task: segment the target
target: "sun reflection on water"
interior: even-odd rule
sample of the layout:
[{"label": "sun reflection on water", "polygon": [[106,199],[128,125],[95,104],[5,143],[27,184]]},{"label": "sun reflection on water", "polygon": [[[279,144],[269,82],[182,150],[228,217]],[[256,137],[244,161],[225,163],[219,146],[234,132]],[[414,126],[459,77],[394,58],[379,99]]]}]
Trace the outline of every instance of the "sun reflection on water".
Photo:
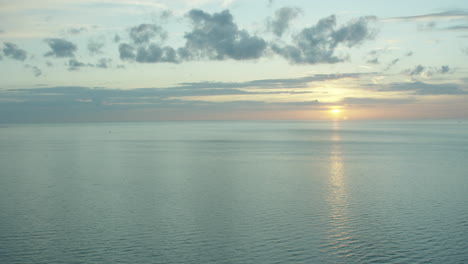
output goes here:
[{"label": "sun reflection on water", "polygon": [[352,231],[349,221],[349,205],[348,196],[346,188],[345,169],[343,158],[342,141],[340,134],[340,122],[333,122],[332,133],[330,136],[331,144],[330,155],[328,161],[329,165],[328,182],[329,190],[327,198],[327,202],[329,206],[329,222],[330,226],[328,231],[329,233],[327,246],[333,249],[334,254],[343,255],[347,255],[350,249],[346,246],[353,242]]}]

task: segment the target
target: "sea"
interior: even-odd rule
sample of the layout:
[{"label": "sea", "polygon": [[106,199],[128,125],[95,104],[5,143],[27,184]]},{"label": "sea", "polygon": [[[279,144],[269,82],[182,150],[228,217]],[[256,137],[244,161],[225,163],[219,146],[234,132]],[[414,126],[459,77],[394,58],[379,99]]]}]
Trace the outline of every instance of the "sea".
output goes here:
[{"label": "sea", "polygon": [[0,126],[0,263],[253,263],[468,263],[468,120],[387,120],[383,121],[185,121],[57,124],[8,124]]}]

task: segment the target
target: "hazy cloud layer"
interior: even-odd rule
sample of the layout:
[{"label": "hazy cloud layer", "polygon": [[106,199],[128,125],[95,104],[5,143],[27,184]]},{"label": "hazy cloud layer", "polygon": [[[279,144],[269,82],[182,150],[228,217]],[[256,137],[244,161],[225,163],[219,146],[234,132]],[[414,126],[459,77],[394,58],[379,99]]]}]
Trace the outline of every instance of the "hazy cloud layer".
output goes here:
[{"label": "hazy cloud layer", "polygon": [[409,82],[407,83],[393,83],[382,86],[384,88],[380,88],[381,86],[373,86],[379,91],[386,92],[393,91],[410,92],[411,94],[424,95],[457,95],[468,94],[468,92],[457,84],[448,83],[440,84],[433,84],[421,82]]},{"label": "hazy cloud layer", "polygon": [[276,36],[281,37],[289,27],[291,21],[297,17],[302,11],[300,8],[296,7],[283,7],[275,12],[275,14],[274,18],[269,20],[268,23],[268,29],[273,32]]},{"label": "hazy cloud layer", "polygon": [[399,99],[387,98],[380,98],[360,97],[345,97],[342,101],[343,104],[356,105],[371,105],[392,104],[404,104],[411,103],[417,101],[413,98],[403,98]]},{"label": "hazy cloud layer", "polygon": [[45,54],[46,57],[50,56],[59,58],[70,57],[74,57],[74,53],[76,52],[77,48],[77,46],[73,43],[64,39],[54,38],[48,38],[50,39],[45,39],[45,41],[49,46],[51,50]]},{"label": "hazy cloud layer", "polygon": [[[43,102],[49,101],[66,103],[67,102],[91,102],[100,104],[104,102],[107,104],[117,103],[122,104],[126,103],[129,104],[137,102],[157,102],[171,98],[202,96],[241,95],[279,94],[309,94],[312,92],[297,91],[250,91],[230,88],[218,89],[214,88],[194,89],[183,87],[161,88],[144,88],[128,90],[80,87],[75,87],[52,87],[42,88],[20,89],[12,89],[2,93],[4,97],[14,99],[18,101]],[[70,67],[85,67],[86,65],[77,61],[70,60]]]},{"label": "hazy cloud layer", "polygon": [[314,26],[304,29],[294,37],[294,45],[281,46],[277,44],[272,45],[273,51],[289,60],[290,62],[300,64],[335,63],[346,60],[346,57],[342,57],[335,54],[335,51],[338,46],[345,46],[350,48],[360,44],[366,40],[373,38],[375,34],[373,30],[369,28],[369,22],[375,19],[374,17],[362,17],[336,29],[336,17],[333,15],[322,19]]},{"label": "hazy cloud layer", "polygon": [[383,20],[394,21],[422,21],[426,20],[443,19],[467,19],[468,17],[468,12],[464,10],[449,10],[451,11],[446,11],[442,12],[426,14],[413,16],[406,16],[387,18]]},{"label": "hazy cloud layer", "polygon": [[12,59],[17,60],[23,61],[27,59],[27,52],[24,50],[19,48],[16,44],[9,42],[4,42],[3,54],[7,57]]},{"label": "hazy cloud layer", "polygon": [[206,88],[246,88],[269,89],[285,89],[304,88],[308,87],[310,82],[317,82],[329,80],[335,80],[347,78],[358,78],[363,75],[371,75],[372,73],[363,74],[357,73],[346,73],[342,74],[318,74],[304,77],[283,79],[267,79],[257,80],[242,82],[203,82],[181,83],[181,87],[193,89]]}]

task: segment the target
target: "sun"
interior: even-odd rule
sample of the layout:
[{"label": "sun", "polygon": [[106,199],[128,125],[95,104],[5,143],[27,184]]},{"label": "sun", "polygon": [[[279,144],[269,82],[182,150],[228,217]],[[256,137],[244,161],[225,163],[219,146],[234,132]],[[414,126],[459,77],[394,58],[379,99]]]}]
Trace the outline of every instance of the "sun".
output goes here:
[{"label": "sun", "polygon": [[334,109],[330,110],[331,113],[335,115],[337,115],[341,113],[341,110],[339,109]]}]

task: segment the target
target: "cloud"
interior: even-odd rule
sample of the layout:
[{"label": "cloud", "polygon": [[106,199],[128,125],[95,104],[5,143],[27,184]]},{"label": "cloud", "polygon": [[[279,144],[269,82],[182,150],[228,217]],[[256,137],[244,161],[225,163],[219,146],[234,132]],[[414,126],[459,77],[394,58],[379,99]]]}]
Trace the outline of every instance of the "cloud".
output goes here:
[{"label": "cloud", "polygon": [[59,58],[70,57],[74,57],[74,53],[77,49],[77,46],[71,42],[64,39],[54,38],[48,38],[50,39],[45,39],[45,42],[48,43],[48,44],[51,49],[51,51],[47,52],[44,56],[48,57],[50,56]]},{"label": "cloud", "polygon": [[371,59],[367,60],[367,63],[372,64],[379,64],[380,63],[378,58],[373,58],[375,59]]},{"label": "cloud", "polygon": [[276,36],[281,37],[285,31],[289,28],[290,22],[298,16],[302,11],[300,8],[296,7],[283,7],[275,12],[275,14],[274,18],[268,21],[268,29],[273,32]]},{"label": "cloud", "polygon": [[135,60],[135,49],[132,45],[125,43],[123,43],[119,45],[119,50],[120,58],[123,60],[128,60],[130,61]]},{"label": "cloud", "polygon": [[79,27],[81,28],[71,28],[67,29],[66,33],[67,32],[69,34],[73,35],[77,35],[81,33],[86,31],[87,29],[83,27]]},{"label": "cloud", "polygon": [[399,58],[395,58],[397,59],[392,60],[386,67],[384,70],[384,71],[388,71],[389,70],[401,60]]},{"label": "cloud", "polygon": [[[92,102],[99,105],[104,104],[108,105],[115,104],[132,104],[136,102],[143,103],[157,103],[168,100],[172,98],[221,96],[230,95],[250,95],[254,96],[262,94],[309,94],[312,92],[302,91],[249,91],[238,89],[229,88],[221,89],[210,88],[198,89],[194,89],[183,87],[157,88],[144,88],[128,90],[101,88],[77,87],[72,86],[68,87],[53,87],[22,89],[11,89],[3,92],[3,97],[20,101],[27,101],[32,103],[60,102],[64,104],[68,102]],[[76,67],[84,67],[87,65],[76,61]]]},{"label": "cloud", "polygon": [[147,48],[143,47],[138,48],[137,53],[135,59],[137,62],[144,63],[149,63],[166,62],[177,63],[176,52],[173,48],[167,46],[165,47],[160,47],[160,46],[153,43],[146,47]]},{"label": "cloud", "polygon": [[192,23],[193,27],[192,31],[185,34],[186,43],[184,48],[178,50],[181,57],[187,59],[200,59],[207,58],[213,60],[220,60],[229,59],[242,60],[257,59],[261,57],[267,47],[266,41],[259,37],[250,35],[247,31],[239,29],[234,22],[231,13],[227,10],[217,13],[210,14],[198,9],[193,9],[188,13],[188,17]]},{"label": "cloud", "polygon": [[375,32],[369,28],[369,22],[375,20],[375,17],[362,17],[336,29],[336,17],[332,15],[318,21],[316,25],[311,27],[305,28],[298,34],[294,38],[294,45],[280,46],[276,44],[272,44],[272,50],[287,59],[292,63],[301,64],[334,63],[340,62],[346,60],[346,57],[336,56],[335,51],[338,46],[345,46],[349,48],[359,45],[365,41],[374,37]]},{"label": "cloud", "polygon": [[95,65],[95,67],[102,68],[109,68],[110,66],[110,62],[111,64],[112,59],[108,58],[101,58]]},{"label": "cloud", "polygon": [[390,98],[380,98],[360,97],[345,97],[341,102],[342,104],[355,105],[368,105],[389,104],[402,104],[411,103],[417,101],[413,98],[400,98],[396,99]]},{"label": "cloud", "polygon": [[32,69],[35,76],[36,77],[40,77],[38,76],[42,75],[42,70],[36,66],[32,65],[27,64],[23,65],[27,68],[28,68]]},{"label": "cloud", "polygon": [[27,59],[27,53],[25,50],[18,48],[19,47],[15,44],[10,42],[4,42],[4,45],[3,52],[5,56],[12,59],[17,60],[23,61]]},{"label": "cloud", "polygon": [[87,45],[87,48],[89,52],[91,55],[102,54],[102,49],[104,46],[104,44],[105,43],[94,40],[90,40]]},{"label": "cloud", "polygon": [[79,69],[80,68],[89,66],[93,66],[92,65],[86,64],[75,59],[70,59],[67,64],[69,72],[70,71],[78,71]]},{"label": "cloud", "polygon": [[391,21],[422,21],[426,20],[445,19],[467,19],[468,17],[468,12],[464,10],[451,10],[447,11],[420,15],[412,16],[393,17],[384,19],[382,20]]},{"label": "cloud", "polygon": [[468,30],[468,25],[455,25],[457,26],[452,26],[444,28],[443,29],[443,30],[456,31],[464,31]]},{"label": "cloud", "polygon": [[393,83],[385,85],[381,88],[377,89],[378,91],[387,92],[394,91],[411,92],[412,94],[423,95],[457,95],[468,94],[468,92],[460,87],[459,85],[455,84],[448,83],[440,84],[433,84],[421,82],[409,82],[407,83]]},{"label": "cloud", "polygon": [[165,40],[167,37],[167,33],[159,26],[155,24],[141,24],[139,25],[131,28],[129,32],[129,35],[132,40],[135,44],[141,44],[148,43],[148,42],[158,36],[160,40]]},{"label": "cloud", "polygon": [[267,89],[284,89],[305,88],[309,87],[309,84],[313,82],[317,82],[329,80],[335,80],[349,78],[357,78],[366,74],[354,73],[345,73],[343,74],[319,74],[303,77],[296,78],[278,79],[265,79],[255,80],[243,82],[197,82],[181,83],[179,87],[194,89],[207,88],[244,88]]},{"label": "cloud", "polygon": [[117,33],[114,37],[114,39],[113,39],[115,43],[119,43],[121,39],[121,38]]},{"label": "cloud", "polygon": [[147,46],[141,46],[137,48],[131,45],[126,43],[122,43],[119,47],[120,58],[123,60],[134,61],[141,63],[156,63],[163,62],[178,63],[176,51],[171,47],[168,46],[162,47],[154,43],[152,43]]},{"label": "cloud", "polygon": [[430,77],[437,74],[444,74],[449,73],[453,70],[447,65],[443,65],[439,67],[427,67],[420,65],[418,65],[413,68],[404,71],[402,72],[410,76],[419,76]]}]

